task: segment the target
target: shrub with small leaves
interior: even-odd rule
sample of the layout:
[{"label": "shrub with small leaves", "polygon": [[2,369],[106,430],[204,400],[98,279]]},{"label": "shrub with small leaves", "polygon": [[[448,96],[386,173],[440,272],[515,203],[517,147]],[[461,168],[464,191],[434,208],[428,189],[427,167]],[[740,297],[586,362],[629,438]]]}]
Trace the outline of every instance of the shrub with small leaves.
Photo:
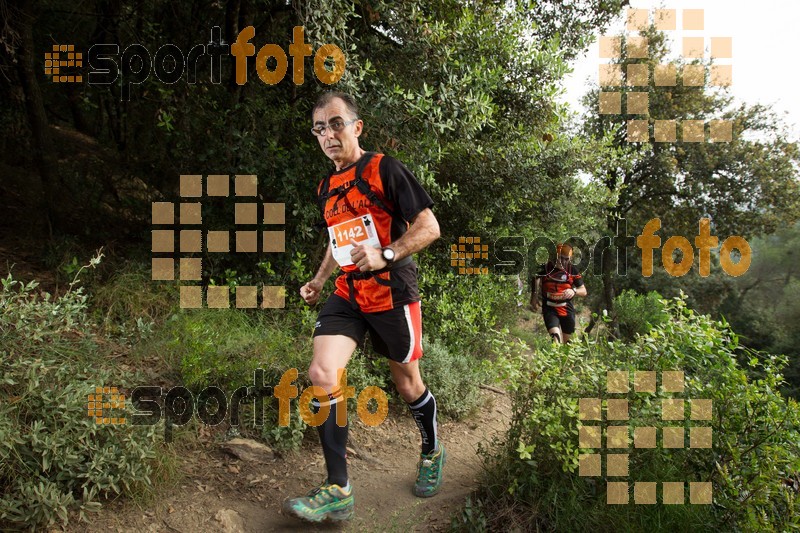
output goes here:
[{"label": "shrub with small leaves", "polygon": [[[544,345],[533,358],[519,359],[520,370],[509,384],[513,392],[513,413],[507,435],[483,451],[491,476],[479,499],[490,530],[502,523],[505,529],[562,530],[597,530],[601,524],[614,524],[614,529],[629,531],[651,530],[657,523],[659,530],[792,531],[800,529],[800,496],[794,483],[800,473],[800,413],[797,402],[780,394],[785,358],[750,351],[741,347],[735,333],[723,322],[717,322],[686,307],[685,299],[677,298],[673,302],[660,301],[669,318],[630,343],[598,336],[584,336],[569,345]],[[659,387],[655,393],[627,392],[627,422],[608,424],[641,427],[685,426],[688,434],[694,426],[711,427],[712,447],[687,449],[639,448],[629,449],[629,477],[579,476],[580,455],[606,451],[579,447],[579,398],[606,398],[607,371],[626,371],[631,380],[635,371],[683,370],[685,390],[673,395]],[[713,505],[641,505],[619,506],[606,504],[606,481],[709,481],[713,487]],[[660,397],[711,399],[714,411],[709,421],[689,420],[688,407],[685,422],[662,422]]]},{"label": "shrub with small leaves", "polygon": [[442,343],[423,337],[424,355],[420,361],[420,366],[423,378],[429,389],[436,395],[438,412],[457,420],[465,417],[473,412],[477,407],[481,399],[479,388],[481,377],[480,365],[476,364],[470,356],[458,351],[452,351]]},{"label": "shrub with small leaves", "polygon": [[668,321],[669,317],[662,302],[661,297],[657,292],[653,291],[646,294],[639,294],[632,290],[625,290],[615,298],[614,311],[623,338],[630,341],[637,335],[645,335],[653,328]]},{"label": "shrub with small leaves", "polygon": [[70,291],[58,298],[37,292],[35,282],[24,284],[12,279],[10,274],[4,279],[0,299],[0,438],[0,527],[32,527],[68,522],[70,511],[77,510],[82,519],[85,512],[97,510],[104,498],[150,488],[156,457],[156,428],[97,424],[87,413],[88,396],[99,386],[125,387],[132,376],[121,375],[104,362],[102,348],[96,341],[87,319],[85,296],[80,288],[71,287]]}]

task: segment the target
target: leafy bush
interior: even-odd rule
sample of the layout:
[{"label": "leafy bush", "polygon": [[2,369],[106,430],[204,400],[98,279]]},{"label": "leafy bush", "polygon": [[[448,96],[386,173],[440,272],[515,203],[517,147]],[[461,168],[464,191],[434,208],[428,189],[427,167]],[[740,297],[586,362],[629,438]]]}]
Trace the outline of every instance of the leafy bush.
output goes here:
[{"label": "leafy bush", "polygon": [[420,266],[419,279],[422,298],[423,327],[428,334],[452,350],[480,357],[505,353],[507,349],[508,325],[516,320],[516,285],[493,276],[476,276],[456,275],[451,271],[441,272],[436,269],[433,252],[418,256]]},{"label": "leafy bush", "polygon": [[666,322],[669,318],[659,294],[653,291],[646,294],[639,294],[632,290],[625,290],[615,298],[614,311],[623,339],[630,341],[634,339],[636,335],[645,335],[653,328]]},{"label": "leafy bush", "polygon": [[262,437],[275,448],[287,451],[294,451],[299,449],[302,444],[308,426],[302,418],[300,412],[299,401],[295,400],[291,405],[289,424],[285,426],[278,425],[277,409],[269,409],[268,414],[267,421],[262,429]]},{"label": "leafy bush", "polygon": [[[461,519],[461,527],[482,523],[511,529],[515,526],[529,530],[648,530],[657,525],[662,530],[784,530],[800,528],[800,498],[788,482],[800,473],[800,413],[796,401],[782,397],[778,391],[785,360],[740,349],[737,336],[725,325],[687,309],[682,298],[671,303],[663,302],[671,318],[629,344],[600,337],[585,337],[570,345],[545,347],[533,359],[518,363],[518,372],[509,374],[513,391],[513,411],[511,424],[505,439],[482,451],[491,476],[485,489]],[[578,399],[604,397],[608,370],[649,370],[683,370],[686,376],[684,393],[671,396],[713,400],[712,421],[684,421],[685,427],[711,425],[713,433],[713,449],[631,449],[628,479],[578,476],[579,455],[603,450],[578,449],[579,416]],[[714,505],[606,505],[605,481],[712,481]],[[671,395],[632,392],[627,394],[631,427],[682,425],[676,422],[662,423],[659,397]],[[748,356],[751,375],[737,364],[737,356]]]},{"label": "leafy bush", "polygon": [[[292,368],[297,368],[300,374],[296,384],[301,390],[310,384],[304,374],[311,359],[311,334],[314,314],[307,310],[281,310],[274,312],[252,312],[236,309],[195,309],[178,311],[154,328],[152,335],[138,344],[133,350],[138,356],[150,359],[154,354],[164,359],[168,368],[173,369],[180,383],[196,394],[208,386],[219,386],[228,396],[241,386],[254,386],[254,371],[260,369],[264,371],[263,385],[275,387],[285,372]],[[253,423],[252,401],[247,401],[240,405],[240,431],[253,438],[263,438],[276,447],[283,449],[296,449],[301,444],[305,425],[296,413],[292,415],[290,427],[283,428],[277,425],[277,400],[268,397],[264,399],[264,420],[257,420],[258,428]]]},{"label": "leafy bush", "polygon": [[2,368],[0,414],[0,526],[29,527],[57,522],[67,524],[70,509],[77,508],[81,519],[85,512],[98,509],[103,498],[121,494],[134,494],[152,487],[154,474],[164,456],[156,457],[156,428],[98,425],[87,414],[88,394],[94,393],[97,386],[116,386],[124,389],[131,377],[116,373],[103,362],[102,346],[96,340],[87,320],[86,297],[80,288],[71,290],[59,298],[36,292],[36,282],[21,284],[9,275],[4,281],[0,299],[0,364]]},{"label": "leafy bush", "polygon": [[431,340],[427,337],[423,337],[424,355],[420,361],[421,373],[426,384],[436,396],[437,410],[442,414],[457,420],[465,417],[475,410],[481,399],[479,388],[481,377],[480,365],[476,364],[472,357],[457,351],[451,351],[446,345]]},{"label": "leafy bush", "polygon": [[243,385],[253,385],[253,371],[259,367],[266,371],[266,384],[274,384],[288,368],[296,368],[302,372],[311,360],[311,326],[307,325],[310,319],[295,312],[251,312],[235,309],[193,309],[178,311],[154,329],[150,337],[139,343],[133,351],[139,356],[147,358],[157,355],[178,372],[185,386],[198,389],[213,385],[232,390]]},{"label": "leafy bush", "polygon": [[387,359],[380,355],[376,354],[369,349],[365,351],[362,347],[356,349],[353,356],[347,366],[347,376],[348,386],[354,387],[356,394],[360,393],[363,389],[369,386],[375,386],[383,389],[390,393],[393,389],[393,385]]}]

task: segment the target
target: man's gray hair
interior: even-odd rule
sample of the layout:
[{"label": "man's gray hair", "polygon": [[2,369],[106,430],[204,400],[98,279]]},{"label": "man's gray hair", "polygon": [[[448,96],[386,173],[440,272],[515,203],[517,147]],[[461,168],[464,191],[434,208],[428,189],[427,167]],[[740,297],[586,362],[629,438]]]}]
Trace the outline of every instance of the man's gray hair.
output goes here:
[{"label": "man's gray hair", "polygon": [[353,118],[359,118],[359,113],[358,106],[354,98],[349,94],[339,91],[329,91],[321,94],[318,98],[312,110],[312,118],[317,109],[319,109],[329,104],[336,98],[341,99],[345,104],[349,112],[352,114]]}]

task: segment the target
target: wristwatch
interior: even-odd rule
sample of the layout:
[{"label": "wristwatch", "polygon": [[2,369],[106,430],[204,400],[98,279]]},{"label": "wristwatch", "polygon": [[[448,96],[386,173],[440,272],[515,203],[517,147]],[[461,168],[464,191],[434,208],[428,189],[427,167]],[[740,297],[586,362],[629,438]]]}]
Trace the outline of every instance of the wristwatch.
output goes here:
[{"label": "wristwatch", "polygon": [[395,251],[388,247],[384,247],[383,249],[382,247],[382,256],[386,261],[389,264],[393,263],[395,258]]}]

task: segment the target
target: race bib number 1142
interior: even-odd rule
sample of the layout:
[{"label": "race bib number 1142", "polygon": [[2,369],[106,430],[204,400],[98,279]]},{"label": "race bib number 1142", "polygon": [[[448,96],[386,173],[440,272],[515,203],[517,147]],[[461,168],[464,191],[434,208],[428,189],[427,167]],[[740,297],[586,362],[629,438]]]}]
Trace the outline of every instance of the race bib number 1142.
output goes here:
[{"label": "race bib number 1142", "polygon": [[340,266],[347,266],[353,264],[350,254],[353,247],[357,245],[369,245],[380,248],[380,244],[371,214],[367,214],[335,225],[328,228],[331,245],[334,258]]}]

